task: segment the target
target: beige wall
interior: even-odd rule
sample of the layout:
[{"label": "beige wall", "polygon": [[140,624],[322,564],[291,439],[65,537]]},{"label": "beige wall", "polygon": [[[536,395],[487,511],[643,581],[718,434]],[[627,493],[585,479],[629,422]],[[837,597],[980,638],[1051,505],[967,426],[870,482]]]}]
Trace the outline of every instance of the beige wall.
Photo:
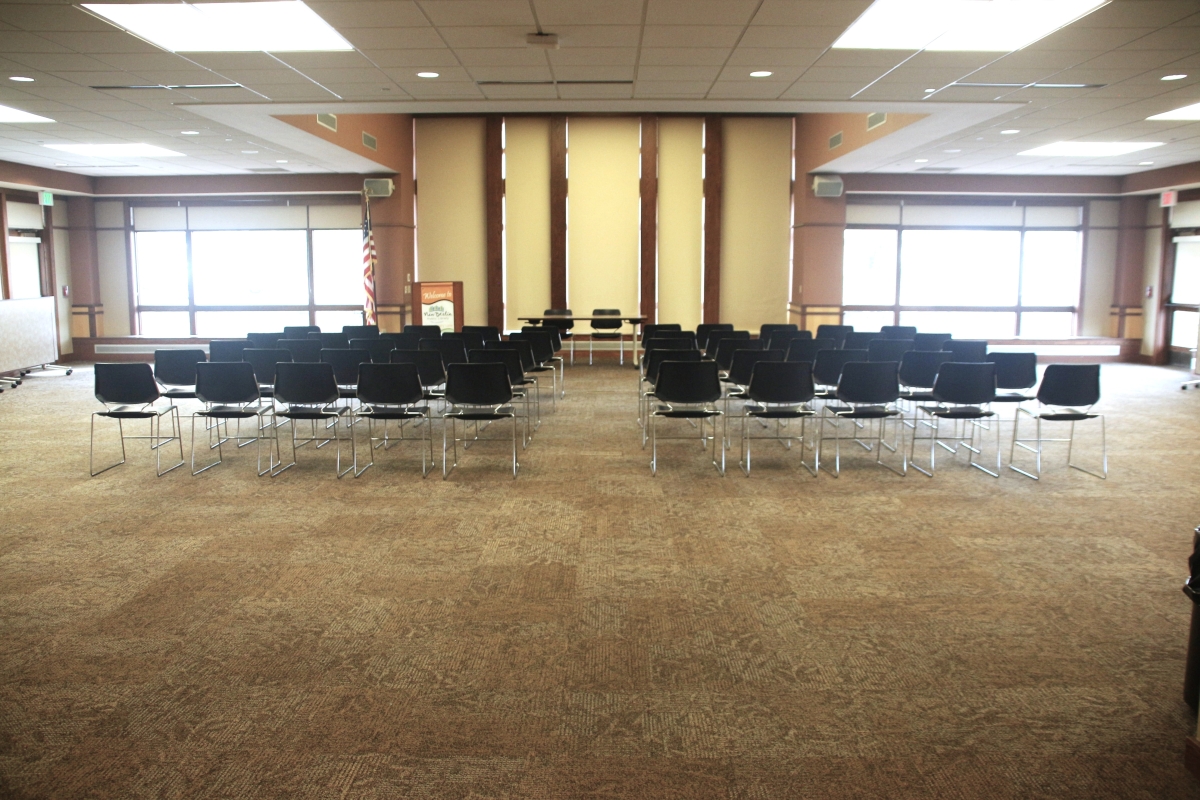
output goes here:
[{"label": "beige wall", "polygon": [[124,223],[124,203],[120,201],[102,201],[95,204],[97,239],[97,261],[99,274],[101,298],[104,306],[104,336],[130,336],[128,263],[126,253],[127,244]]},{"label": "beige wall", "polygon": [[741,329],[757,330],[762,323],[785,323],[790,268],[791,120],[786,118],[727,118],[724,122],[724,180],[721,271],[721,320]]},{"label": "beige wall", "polygon": [[702,321],[703,167],[703,120],[699,118],[665,118],[659,120],[658,223],[658,318],[660,322],[680,324],[685,329],[694,328]]},{"label": "beige wall", "polygon": [[485,234],[484,152],[485,123],[482,118],[456,117],[415,120],[417,200],[417,279],[424,281],[463,281],[464,324],[487,325],[486,243]]},{"label": "beige wall", "polygon": [[60,354],[73,353],[71,334],[71,298],[63,296],[63,289],[70,286],[71,262],[69,239],[69,219],[67,205],[64,198],[56,197],[53,209],[53,219],[54,225],[53,240],[56,282],[56,290],[58,318],[58,333]]},{"label": "beige wall", "polygon": [[1119,201],[1091,201],[1088,205],[1085,254],[1081,312],[1082,322],[1080,333],[1085,336],[1109,336],[1109,319],[1112,302],[1117,259]]},{"label": "beige wall", "polygon": [[1162,253],[1162,235],[1163,211],[1158,202],[1148,203],[1146,222],[1147,226],[1144,247],[1143,285],[1151,288],[1150,296],[1146,297],[1143,291],[1143,319],[1144,323],[1141,353],[1150,357],[1154,354],[1159,322],[1158,310],[1160,298],[1160,277]]},{"label": "beige wall", "polygon": [[567,283],[569,305],[577,313],[589,313],[595,308],[617,308],[628,314],[637,313],[639,292],[639,217],[640,121],[636,118],[611,118],[573,117],[568,122],[568,240]]},{"label": "beige wall", "polygon": [[512,117],[506,119],[505,220],[505,268],[506,272],[505,325],[510,330],[516,330],[525,325],[517,317],[540,314],[550,306],[550,121],[544,117]]}]

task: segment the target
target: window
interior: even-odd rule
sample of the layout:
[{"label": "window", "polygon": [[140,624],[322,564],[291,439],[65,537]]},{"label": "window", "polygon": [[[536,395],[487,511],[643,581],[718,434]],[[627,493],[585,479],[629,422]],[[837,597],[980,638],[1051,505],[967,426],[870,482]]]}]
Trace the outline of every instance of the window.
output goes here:
[{"label": "window", "polygon": [[1192,349],[1197,347],[1200,305],[1200,236],[1181,236],[1174,239],[1175,253],[1170,293],[1167,307],[1170,313],[1170,344],[1171,348]]},{"label": "window", "polygon": [[362,232],[357,226],[358,206],[291,206],[219,207],[215,206],[173,207],[154,206],[134,207],[133,257],[139,328],[143,335],[159,337],[199,336],[217,338],[239,338],[250,332],[281,330],[284,326],[315,324],[334,332],[346,325],[363,323]]},{"label": "window", "polygon": [[[914,325],[925,331],[950,333],[960,338],[1063,338],[1075,333],[1080,288],[1082,255],[1079,213],[1047,215],[1036,207],[998,206],[852,206],[844,239],[843,284],[843,321],[861,330],[876,330],[884,324]],[[1071,229],[1046,229],[1049,224],[1074,224]]]}]

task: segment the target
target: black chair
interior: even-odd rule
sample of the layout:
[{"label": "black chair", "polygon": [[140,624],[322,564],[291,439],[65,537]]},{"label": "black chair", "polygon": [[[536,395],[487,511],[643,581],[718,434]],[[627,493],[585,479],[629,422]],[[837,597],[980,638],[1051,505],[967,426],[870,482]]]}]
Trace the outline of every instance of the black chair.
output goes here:
[{"label": "black chair", "polygon": [[449,339],[462,341],[467,350],[480,349],[484,347],[485,337],[481,334],[475,331],[463,331],[459,332],[453,332],[443,333],[441,339]]},{"label": "black chair", "polygon": [[196,399],[195,385],[196,381],[196,365],[206,361],[206,353],[200,349],[161,349],[154,351],[154,365],[153,370],[155,379],[164,389],[161,396],[173,399]]},{"label": "black chair", "polygon": [[739,351],[746,350],[760,351],[766,343],[761,340],[745,338],[723,338],[718,343],[715,351],[709,353],[710,358],[714,359],[722,372],[728,372],[732,365],[734,354]]},{"label": "black chair", "polygon": [[390,363],[390,355],[394,344],[389,340],[382,339],[377,337],[359,338],[351,339],[349,343],[352,350],[364,350],[370,353],[371,363],[382,364]]},{"label": "black chair", "polygon": [[[281,332],[276,333],[270,332],[264,333],[248,333],[245,338],[253,343],[246,347],[252,347],[256,349],[273,349],[278,341],[283,338],[288,338]],[[307,332],[298,338],[306,338]],[[219,360],[210,358],[210,361]],[[219,359],[221,360],[231,360],[229,359]]]},{"label": "black chair", "polygon": [[732,323],[705,323],[697,325],[696,332],[696,339],[698,346],[702,349],[707,349],[707,344],[710,334],[715,331],[731,331],[735,329]]},{"label": "black chair", "polygon": [[348,340],[374,338],[380,336],[380,330],[378,325],[348,325],[342,327],[342,333]]},{"label": "black chair", "polygon": [[748,386],[755,367],[758,363],[766,361],[785,361],[786,352],[779,350],[752,349],[740,349],[735,351],[727,374],[722,382],[730,384],[734,392],[739,391]]},{"label": "black chair", "polygon": [[309,333],[306,338],[321,342],[321,349],[349,349],[349,338],[343,333],[327,333],[317,332],[315,333]]},{"label": "black chair", "polygon": [[923,351],[940,351],[944,349],[944,345],[953,339],[953,335],[946,333],[916,333],[913,337],[914,350]]},{"label": "black chair", "polygon": [[812,332],[806,330],[782,330],[773,332],[767,337],[768,343],[768,349],[781,349],[786,352],[792,341],[799,339],[808,340],[813,340]]},{"label": "black chair", "polygon": [[[1068,441],[1067,463],[1069,467],[1106,480],[1108,471],[1104,415],[1090,411],[1100,399],[1100,364],[1051,364],[1046,367],[1036,397],[1040,405],[1038,412],[1030,412],[1018,406],[1010,452],[1010,469],[1036,480],[1040,478],[1042,470],[1042,443],[1049,441]],[[1074,445],[1075,423],[1093,419],[1100,419],[1102,472],[1095,472],[1071,462]],[[1067,439],[1043,439],[1041,430],[1043,422],[1070,422],[1070,433]],[[1036,475],[1014,466],[1013,457],[1017,447],[1036,453]],[[1036,420],[1036,439],[1022,441],[1019,436],[1019,421],[1022,413]],[[1030,440],[1035,446],[1027,445]]]},{"label": "black chair", "polygon": [[[894,362],[868,362],[860,358],[844,362],[841,368],[836,390],[836,398],[840,405],[835,408],[828,406],[824,410],[831,413],[824,417],[821,433],[817,440],[816,470],[819,471],[822,445],[825,439],[824,424],[832,424],[835,429],[835,454],[833,477],[840,477],[840,446],[842,439],[842,420],[851,420],[854,426],[852,440],[868,451],[875,450],[876,463],[902,476],[907,474],[908,459],[900,436],[903,426],[899,426],[895,444],[889,444],[885,439],[887,420],[900,418],[901,413],[895,405],[899,398],[898,364]],[[863,440],[858,430],[859,425],[868,426],[872,423],[878,423],[874,444]],[[901,453],[902,464],[900,470],[883,461],[883,449]],[[865,352],[841,350],[833,353]]]},{"label": "black chair", "polygon": [[481,337],[483,341],[499,341],[501,338],[501,333],[499,327],[488,325],[479,326],[467,325],[463,325],[461,331],[463,334],[475,334]]},{"label": "black chair", "polygon": [[440,338],[442,331],[441,327],[436,325],[405,325],[403,329],[404,333],[414,332],[418,334],[419,338]]},{"label": "black chair", "polygon": [[[333,365],[326,363],[297,363],[281,362],[276,365],[275,404],[274,417],[291,423],[292,461],[283,465],[278,436],[276,434],[276,459],[271,472],[273,478],[297,464],[296,453],[297,447],[296,422],[306,420],[310,422],[310,437],[299,441],[300,445],[313,444],[318,448],[331,441],[336,441],[337,455],[335,470],[338,479],[354,469],[353,459],[356,455],[352,430],[350,438],[352,463],[345,471],[341,470],[342,440],[340,419],[349,412],[347,407],[338,405],[340,395]],[[318,439],[316,425],[318,421],[325,422],[326,430],[333,428],[332,438]]]},{"label": "black chair", "polygon": [[[457,422],[475,422],[475,437],[462,441],[474,443],[481,441],[478,423],[510,419],[512,426],[512,473],[515,480],[519,470],[517,439],[517,416],[512,405],[513,390],[509,380],[509,369],[504,363],[455,363],[447,366],[446,395],[447,408],[443,413],[443,480],[457,465],[458,445]],[[453,461],[447,458],[447,432],[453,441]],[[505,352],[483,350],[478,353]]]},{"label": "black chair", "polygon": [[713,358],[722,341],[729,339],[739,340],[750,340],[750,332],[747,330],[735,330],[724,328],[709,331],[703,349],[706,354],[709,358]]},{"label": "black chair", "polygon": [[430,401],[443,399],[443,392],[434,389],[445,384],[446,376],[446,370],[440,354],[435,350],[393,350],[391,354],[391,363],[406,363],[416,365],[425,393],[425,400]]},{"label": "black chair", "polygon": [[837,348],[842,348],[844,340],[848,334],[854,330],[853,326],[841,325],[824,324],[818,326],[815,337],[819,339],[825,338],[834,339],[837,343]]},{"label": "black chair", "polygon": [[[815,393],[810,363],[764,360],[755,364],[748,384],[742,395],[745,401],[742,420],[740,465],[748,478],[751,468],[751,441],[756,440],[772,440],[780,442],[789,450],[793,442],[804,444],[807,440],[807,421],[815,413],[808,404],[814,399]],[[749,423],[752,418],[769,427],[770,420],[776,421],[774,435],[751,435]],[[801,426],[798,436],[784,429],[783,424],[799,419]],[[815,468],[806,463],[801,456],[801,463],[812,475],[816,475]]]},{"label": "black chair", "polygon": [[548,372],[552,380],[552,410],[556,412],[556,399],[559,392],[554,382],[561,379],[554,367],[554,362],[562,363],[562,359],[555,355],[552,333],[539,329],[532,329],[510,334],[510,341],[518,342],[525,341],[529,343],[532,356],[534,360],[534,367],[527,371],[537,376]]},{"label": "black chair", "polygon": [[859,361],[866,362],[869,354],[866,350],[842,350],[821,350],[817,352],[813,364],[813,379],[816,384],[826,388],[817,393],[818,398],[831,399],[837,396],[836,388],[840,382],[842,370],[846,363]]},{"label": "black chair", "polygon": [[681,324],[675,323],[647,323],[642,326],[641,334],[641,338],[643,342],[652,337],[654,333],[661,331],[682,332]]},{"label": "black chair", "polygon": [[987,348],[989,342],[982,340],[952,340],[943,343],[943,349],[953,354],[955,362],[983,362],[988,360]]},{"label": "black chair", "polygon": [[876,339],[869,342],[867,348],[869,361],[891,361],[900,362],[904,354],[912,350],[913,346],[912,340],[900,339]]},{"label": "black chair", "polygon": [[444,339],[440,338],[422,338],[418,346],[418,350],[431,350],[436,351],[441,355],[443,364],[447,367],[451,364],[460,363],[468,363],[467,349],[463,341],[456,339]]},{"label": "black chair", "polygon": [[282,339],[277,342],[277,349],[287,349],[292,355],[292,362],[315,363],[320,363],[321,341],[309,339]]},{"label": "black chair", "polygon": [[[532,431],[528,430],[530,422],[529,413],[529,401],[534,400],[534,413],[532,419],[533,431],[541,425],[540,408],[540,383],[537,377],[531,374],[537,366],[530,343],[522,340],[508,340],[508,341],[488,342],[483,352],[507,351],[516,353],[517,357],[515,361],[506,356],[505,362],[510,368],[510,382],[516,396],[524,398],[526,405],[527,429],[526,441],[532,438]],[[514,372],[512,369],[514,362],[518,371]],[[473,358],[472,362],[480,359]]]},{"label": "black chair", "polygon": [[614,340],[619,341],[620,355],[620,365],[624,364],[624,333],[620,331],[624,324],[619,309],[593,309],[592,316],[611,316],[616,318],[611,320],[605,319],[593,319],[590,324],[591,330],[589,341],[589,366],[592,362],[593,346],[594,341],[609,341]]},{"label": "black chair", "polygon": [[391,342],[393,349],[402,350],[417,350],[419,346],[419,342],[421,338],[420,333],[416,331],[411,331],[404,333],[381,333],[379,337],[381,340]]},{"label": "black chair", "polygon": [[954,359],[949,351],[933,351],[911,350],[904,353],[900,359],[899,378],[904,389],[901,394],[901,399],[916,402],[928,402],[934,399],[931,393],[940,365]]},{"label": "black chair", "polygon": [[[209,354],[208,361],[213,362],[242,361],[242,350],[258,347],[254,339],[248,339],[222,340],[211,340],[209,344]],[[274,347],[275,339],[270,346]]]},{"label": "black chair", "polygon": [[[557,354],[561,347],[561,343],[557,337],[557,329],[553,327],[535,326],[526,326],[521,328],[521,334],[529,336],[540,364],[553,366],[557,363],[558,373],[558,384],[557,397],[565,397],[565,360]],[[498,337],[487,341],[501,341]],[[556,399],[553,404],[556,411]]]},{"label": "black chair", "polygon": [[[394,440],[388,438],[388,424],[394,420],[397,424],[399,441],[405,441],[404,431],[406,422],[423,422],[422,477],[426,477],[433,466],[434,458],[429,406],[424,404],[425,396],[418,366],[412,363],[362,363],[356,380],[358,407],[354,413],[355,420],[367,420],[367,444],[369,461],[359,470],[357,459],[357,447],[355,447],[354,474],[357,478],[374,464],[373,450],[380,448],[388,449]],[[383,435],[377,439],[374,434],[373,423],[378,420],[383,422]]]},{"label": "black chair", "polygon": [[684,346],[695,348],[697,344],[695,334],[690,331],[679,331],[661,330],[653,333],[643,340],[643,350],[651,349],[657,346],[679,347]]},{"label": "black chair", "polygon": [[[89,451],[89,473],[93,477],[126,462],[125,439],[150,439],[156,456],[156,473],[159,477],[183,465],[182,440],[178,409],[174,404],[163,406],[155,405],[161,396],[150,363],[96,363],[94,369],[94,392],[98,401],[104,405],[104,410],[95,412],[91,416]],[[97,416],[117,420],[121,449],[121,460],[97,471],[94,467],[94,444],[95,422]],[[126,436],[123,431],[123,420],[150,420],[150,432],[149,436]],[[179,462],[163,470],[161,458],[162,448],[174,439],[179,441]],[[161,420],[162,416],[169,416],[172,425],[171,436],[161,436]]]},{"label": "black chair", "polygon": [[[995,413],[989,408],[996,395],[996,365],[991,362],[968,362],[948,361],[940,365],[931,393],[935,406],[919,406],[919,411],[930,418],[930,450],[928,471],[915,462],[918,425],[914,431],[910,455],[913,468],[932,478],[936,468],[936,450],[939,445],[956,455],[960,444],[970,452],[969,464],[998,479],[1001,466],[1000,425]],[[975,460],[975,456],[982,453],[982,432],[988,429],[986,423],[994,422],[996,434],[996,467],[994,472]],[[948,438],[940,435],[940,424],[943,419],[955,422],[956,435]],[[970,434],[966,435],[957,432],[960,424],[966,427]],[[980,448],[975,446],[975,434],[981,432]],[[948,446],[947,441],[954,442],[954,447]]]},{"label": "black chair", "polygon": [[1036,399],[1036,395],[1025,391],[1037,385],[1037,354],[1032,352],[1005,352],[989,354],[986,359],[996,364],[996,383],[997,391],[995,402],[1019,404]]},{"label": "black chair", "polygon": [[918,330],[916,326],[902,326],[894,325],[892,326],[882,326],[880,332],[884,339],[895,340],[913,340]]},{"label": "black chair", "polygon": [[649,402],[652,397],[661,365],[666,360],[689,362],[699,362],[703,360],[701,352],[692,348],[658,348],[645,351],[641,364],[641,372],[638,391],[638,423],[642,428],[642,442],[643,450],[648,439],[648,429],[646,425],[646,416],[649,410]]},{"label": "black chair", "polygon": [[308,333],[317,333],[321,332],[320,326],[285,326],[283,330],[283,334],[281,338],[286,339],[306,339]]},{"label": "black chair", "polygon": [[870,343],[883,338],[881,334],[877,332],[853,331],[848,331],[841,345],[843,349],[865,350],[869,348]]},{"label": "black chair", "polygon": [[[712,453],[711,460],[721,476],[725,475],[725,449],[722,443],[720,462],[715,458],[719,440],[724,441],[724,434],[717,433],[717,419],[724,416],[716,404],[721,398],[722,392],[716,363],[711,361],[688,362],[666,360],[659,367],[653,397],[657,401],[649,415],[650,438],[652,443],[651,474],[657,475],[658,418],[683,419],[698,422],[701,445],[706,444],[705,421],[711,422]],[[695,440],[692,436],[670,438]]]},{"label": "black chair", "polygon": [[322,349],[319,357],[321,362],[333,365],[336,380],[339,386],[339,394],[342,399],[352,399],[357,397],[356,382],[358,378],[360,365],[371,362],[371,353],[366,350],[336,349]]},{"label": "black chair", "polygon": [[273,396],[273,388],[275,381],[277,363],[295,361],[290,351],[283,349],[247,349],[242,352],[243,360],[251,364],[259,386],[260,396],[269,398]]},{"label": "black chair", "polygon": [[789,323],[783,324],[764,323],[760,327],[759,338],[765,340],[769,340],[772,334],[780,332],[791,331],[798,332],[798,325]]},{"label": "black chair", "polygon": [[817,353],[824,350],[832,350],[837,349],[836,340],[827,338],[823,339],[794,339],[789,342],[786,360],[793,362],[815,362]]},{"label": "black chair", "polygon": [[[570,350],[571,364],[574,365],[574,343],[572,329],[575,324],[574,320],[559,320],[547,319],[541,321],[544,326],[551,326],[558,329],[561,340],[570,342]],[[569,317],[573,316],[572,310],[568,308],[550,308],[542,312],[548,316]]]},{"label": "black chair", "polygon": [[[196,397],[205,405],[191,415],[191,470],[193,476],[223,463],[223,442],[234,440],[241,447],[254,442],[259,477],[271,470],[271,452],[268,444],[268,464],[265,470],[262,464],[261,444],[265,432],[274,428],[267,418],[273,410],[271,405],[262,403],[253,365],[247,362],[214,362],[197,365]],[[217,460],[197,470],[195,459],[196,417],[205,418],[208,437],[208,449],[217,449]],[[240,429],[242,420],[255,420],[254,436],[243,436]],[[231,419],[238,423],[234,435],[229,434],[228,423]],[[215,445],[213,441],[214,430],[216,434]]]}]

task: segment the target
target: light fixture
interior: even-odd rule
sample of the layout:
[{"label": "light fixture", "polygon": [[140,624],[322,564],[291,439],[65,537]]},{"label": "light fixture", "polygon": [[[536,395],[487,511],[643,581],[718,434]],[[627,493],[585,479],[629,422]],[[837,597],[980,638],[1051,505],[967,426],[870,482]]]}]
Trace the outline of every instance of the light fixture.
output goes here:
[{"label": "light fixture", "polygon": [[44,146],[50,149],[86,156],[109,158],[149,157],[183,157],[184,154],[156,146],[144,143],[98,144],[71,144],[48,144]]},{"label": "light fixture", "polygon": [[1200,120],[1200,102],[1149,117],[1147,119],[1151,121],[1197,120]]},{"label": "light fixture", "polygon": [[53,123],[55,120],[6,106],[0,104],[0,123]]},{"label": "light fixture", "polygon": [[961,149],[947,149],[942,152],[946,153],[957,153],[961,152]]},{"label": "light fixture", "polygon": [[931,88],[927,88],[923,90],[926,93],[933,93],[937,91],[936,89]]},{"label": "light fixture", "polygon": [[250,155],[254,154],[258,154],[259,151],[255,150],[242,150],[241,153],[244,154]]},{"label": "light fixture", "polygon": [[10,76],[10,81],[21,82],[34,82],[35,79],[29,77],[23,76]]},{"label": "light fixture", "polygon": [[1161,146],[1163,142],[1074,142],[1064,141],[1045,145],[1021,152],[1017,155],[1034,156],[1061,156],[1094,157],[1117,156]]},{"label": "light fixture", "polygon": [[915,159],[915,163],[926,163],[930,160],[925,158],[921,158],[919,159]]},{"label": "light fixture", "polygon": [[999,132],[1003,135],[1012,135],[1020,133],[1020,129],[1007,129]]},{"label": "light fixture", "polygon": [[184,130],[180,131],[181,135],[199,135],[199,131],[191,130]]},{"label": "light fixture", "polygon": [[975,0],[877,0],[832,44],[835,49],[873,49],[1011,52],[1037,41],[1106,4],[1110,0],[1007,0],[1003,2],[979,2]]},{"label": "light fixture", "polygon": [[84,8],[135,35],[172,52],[243,52],[350,51],[354,47],[334,29],[300,0],[272,0],[267,2],[120,4],[85,3]]},{"label": "light fixture", "polygon": [[1155,163],[1152,161],[1143,161],[1138,163],[1140,164],[1138,165],[1145,166],[1152,165]]},{"label": "light fixture", "polygon": [[426,71],[422,72],[418,72],[416,77],[423,78],[435,78],[439,77],[439,73],[430,71]]},{"label": "light fixture", "polygon": [[750,72],[750,77],[757,78],[761,78],[773,76],[773,72],[764,70]]},{"label": "light fixture", "polygon": [[1174,74],[1170,75],[1164,76],[1159,80],[1166,81],[1174,81],[1184,79],[1189,76],[1186,74]]},{"label": "light fixture", "polygon": [[279,164],[285,164],[289,162],[286,160],[276,160],[275,164],[276,163]]}]

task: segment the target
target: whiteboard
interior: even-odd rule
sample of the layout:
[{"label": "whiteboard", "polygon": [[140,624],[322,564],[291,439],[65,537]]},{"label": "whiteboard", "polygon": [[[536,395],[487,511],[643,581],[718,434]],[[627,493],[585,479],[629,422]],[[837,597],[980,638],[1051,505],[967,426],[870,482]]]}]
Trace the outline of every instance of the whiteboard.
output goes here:
[{"label": "whiteboard", "polygon": [[18,370],[55,362],[58,357],[57,329],[55,319],[55,296],[24,299],[0,300],[0,373]]}]

